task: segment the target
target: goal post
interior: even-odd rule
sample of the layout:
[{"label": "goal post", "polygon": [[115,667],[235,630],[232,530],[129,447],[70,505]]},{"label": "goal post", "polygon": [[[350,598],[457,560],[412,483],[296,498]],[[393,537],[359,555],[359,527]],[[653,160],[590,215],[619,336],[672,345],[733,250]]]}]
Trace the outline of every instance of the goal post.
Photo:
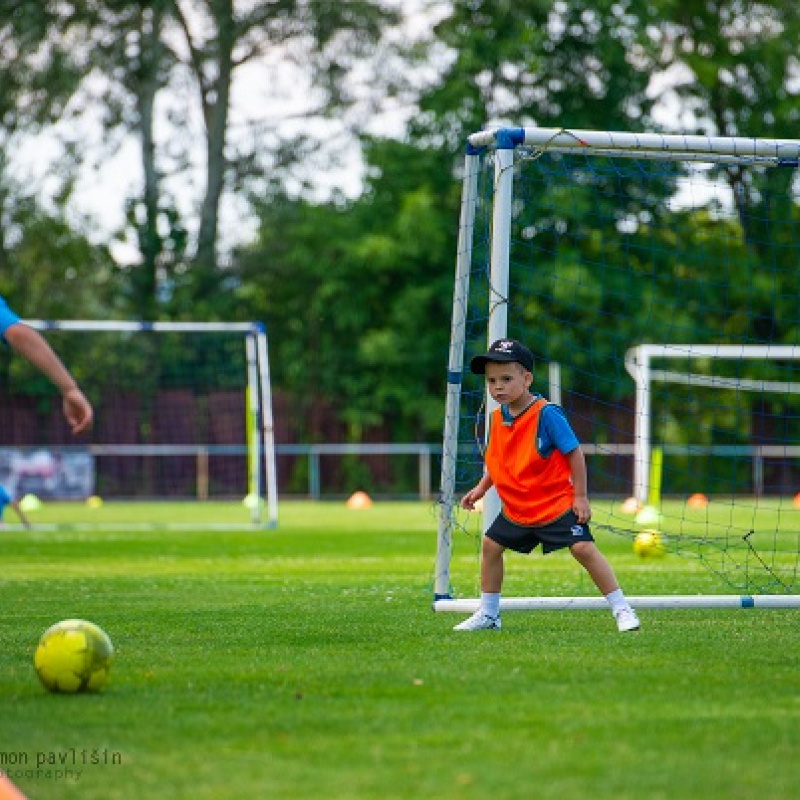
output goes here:
[{"label": "goal post", "polygon": [[[781,443],[791,453],[800,440],[793,364],[800,352],[800,293],[796,279],[800,219],[799,140],[676,135],[518,127],[480,131],[468,137],[465,152],[448,366],[434,585],[435,609],[454,610],[451,564],[454,544],[468,525],[457,499],[480,477],[484,423],[494,404],[480,381],[463,366],[496,339],[507,336],[524,340],[537,357],[536,391],[548,391],[541,365],[550,364],[550,388],[559,394],[580,440],[591,447],[590,492],[608,499],[611,510],[592,525],[633,539],[640,527],[620,506],[632,496],[642,505],[648,496],[653,447],[665,454],[664,491],[679,496],[702,477],[690,462],[694,453],[725,449],[710,445]],[[800,538],[795,530],[783,530],[799,473],[793,464],[780,465],[784,477],[771,490],[783,509],[776,523],[754,508],[738,464],[710,464],[714,486],[727,504],[724,523],[710,517],[698,525],[682,511],[660,520],[672,551],[696,556],[743,597],[778,594],[795,597]],[[705,366],[679,379],[651,366],[652,358],[669,358],[672,352]],[[654,412],[653,383],[672,381],[680,387]],[[702,377],[715,357],[737,365],[718,377]],[[484,531],[498,513],[499,501],[487,498],[480,527]],[[678,452],[680,468],[666,464]]]},{"label": "goal post", "polygon": [[[273,527],[279,523],[274,422],[266,326],[260,323],[216,322],[152,322],[101,320],[33,320],[24,322],[45,334],[83,387],[95,408],[95,427],[89,435],[78,440],[55,442],[41,423],[18,425],[13,442],[14,459],[23,461],[23,470],[16,477],[18,492],[81,500],[87,493],[103,502],[103,520],[111,520],[108,501],[175,500],[197,505],[196,527],[248,521],[251,525]],[[24,473],[25,456],[38,451],[65,463],[71,455],[84,454],[89,465],[79,485],[66,474],[48,483]],[[95,517],[87,513],[83,518],[90,523]]]}]

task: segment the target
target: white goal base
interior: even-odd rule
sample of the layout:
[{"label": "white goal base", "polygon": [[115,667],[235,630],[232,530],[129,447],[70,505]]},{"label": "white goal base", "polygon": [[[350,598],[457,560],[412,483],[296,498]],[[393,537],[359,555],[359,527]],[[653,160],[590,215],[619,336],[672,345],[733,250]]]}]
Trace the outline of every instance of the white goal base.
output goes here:
[{"label": "white goal base", "polygon": [[[626,597],[631,606],[639,609],[648,608],[727,608],[731,607],[744,608],[756,607],[763,608],[787,608],[800,607],[800,595],[646,595]],[[566,610],[609,609],[609,603],[602,597],[518,597],[501,599],[500,610]],[[439,612],[473,613],[479,609],[480,599],[440,599],[433,602],[433,610]]]}]

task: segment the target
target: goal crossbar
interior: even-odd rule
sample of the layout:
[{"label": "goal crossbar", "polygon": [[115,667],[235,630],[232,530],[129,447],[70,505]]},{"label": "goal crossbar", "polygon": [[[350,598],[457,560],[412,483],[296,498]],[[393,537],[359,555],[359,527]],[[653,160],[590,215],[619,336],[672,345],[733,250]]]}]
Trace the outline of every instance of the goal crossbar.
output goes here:
[{"label": "goal crossbar", "polygon": [[573,152],[582,150],[618,156],[646,157],[646,154],[662,152],[688,160],[694,160],[696,156],[751,159],[755,158],[779,161],[783,163],[797,161],[800,157],[800,142],[795,140],[667,134],[619,132],[557,128],[502,128],[480,131],[467,138],[472,148],[491,147],[525,146]]}]

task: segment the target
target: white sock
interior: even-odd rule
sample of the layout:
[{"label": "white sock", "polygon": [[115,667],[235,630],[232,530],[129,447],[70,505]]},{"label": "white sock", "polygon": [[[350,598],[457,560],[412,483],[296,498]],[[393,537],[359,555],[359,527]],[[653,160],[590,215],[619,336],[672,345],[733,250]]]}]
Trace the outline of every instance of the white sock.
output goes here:
[{"label": "white sock", "polygon": [[500,608],[500,603],[501,593],[497,593],[481,592],[481,609],[485,615],[495,618],[499,616]]},{"label": "white sock", "polygon": [[621,608],[627,608],[629,604],[628,603],[622,590],[618,589],[605,596],[611,606],[613,611],[616,611]]}]

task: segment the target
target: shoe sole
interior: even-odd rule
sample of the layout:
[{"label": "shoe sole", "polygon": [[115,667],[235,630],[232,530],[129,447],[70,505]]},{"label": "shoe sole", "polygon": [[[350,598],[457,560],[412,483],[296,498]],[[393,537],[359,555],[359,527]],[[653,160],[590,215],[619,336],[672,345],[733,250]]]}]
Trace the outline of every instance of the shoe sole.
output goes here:
[{"label": "shoe sole", "polygon": [[474,627],[461,627],[461,624],[454,626],[453,631],[467,631],[471,632],[483,630],[500,630],[501,626],[500,624],[488,626]]},{"label": "shoe sole", "polygon": [[455,631],[463,631],[472,632],[484,630],[501,630],[500,626],[496,626],[476,628],[463,628],[456,626],[452,629]]}]

